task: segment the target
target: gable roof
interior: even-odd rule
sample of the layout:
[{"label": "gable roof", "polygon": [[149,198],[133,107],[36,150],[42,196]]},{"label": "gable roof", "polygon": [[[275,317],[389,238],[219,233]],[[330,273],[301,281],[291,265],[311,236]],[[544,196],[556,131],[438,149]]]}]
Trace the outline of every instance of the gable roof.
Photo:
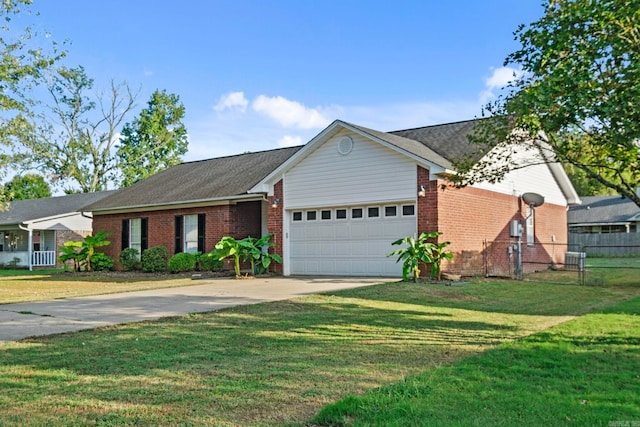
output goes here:
[{"label": "gable roof", "polygon": [[296,165],[309,154],[319,145],[342,130],[347,129],[366,138],[373,140],[395,151],[412,158],[425,166],[434,173],[446,171],[452,167],[451,162],[423,143],[400,135],[375,130],[336,119],[326,128],[317,135],[297,152],[270,173],[249,191],[254,192],[268,191],[269,186],[279,180],[282,173]]},{"label": "gable roof", "polygon": [[87,207],[89,211],[97,212],[110,210],[142,208],[238,198],[247,194],[249,189],[302,147],[291,147],[183,163],[169,168],[119,191]]},{"label": "gable roof", "polygon": [[[430,146],[419,140],[396,132],[383,132],[346,122],[337,121],[346,127],[359,130],[363,133],[381,141],[387,143],[408,153],[414,154],[420,158],[442,167],[449,170],[452,166],[449,158],[443,156]],[[443,140],[439,142],[445,142]]]},{"label": "gable roof", "polygon": [[389,132],[389,134],[411,139],[419,142],[433,151],[451,163],[456,160],[469,157],[473,161],[479,161],[486,153],[481,151],[477,145],[470,143],[467,137],[472,133],[479,119],[473,119],[464,121],[442,124]]},{"label": "gable roof", "polygon": [[4,210],[0,210],[0,225],[14,225],[27,223],[46,218],[53,218],[66,215],[80,213],[86,206],[104,198],[113,193],[113,191],[102,191],[104,192],[82,193],[55,197],[15,201],[9,202]]},{"label": "gable roof", "polygon": [[622,223],[640,220],[640,208],[633,202],[627,198],[620,196],[591,196],[582,198],[583,205],[570,207],[567,216],[569,225],[588,224]]}]

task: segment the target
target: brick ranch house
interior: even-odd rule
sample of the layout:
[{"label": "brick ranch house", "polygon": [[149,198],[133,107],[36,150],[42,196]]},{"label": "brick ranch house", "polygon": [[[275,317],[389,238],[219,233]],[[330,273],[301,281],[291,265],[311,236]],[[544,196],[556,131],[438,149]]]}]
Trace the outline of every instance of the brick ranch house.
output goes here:
[{"label": "brick ranch house", "polygon": [[[124,247],[143,249],[163,244],[171,254],[183,251],[209,252],[223,235],[239,238],[274,233],[275,246],[271,249],[283,256],[284,264],[274,266],[276,272],[288,275],[400,276],[402,266],[386,255],[393,250],[392,241],[421,232],[442,231],[442,240],[450,241],[455,258],[444,267],[447,271],[463,274],[505,274],[509,272],[487,270],[486,253],[491,249],[505,258],[508,248],[492,249],[490,243],[500,241],[513,242],[509,232],[513,219],[523,225],[524,258],[544,265],[562,261],[563,255],[551,246],[567,242],[567,206],[580,201],[561,166],[557,164],[539,164],[513,171],[499,184],[476,184],[460,189],[441,189],[446,174],[452,172],[452,159],[476,150],[466,139],[475,124],[473,120],[392,132],[381,132],[337,120],[303,146],[183,163],[119,191],[89,207],[94,217],[94,231],[110,231],[115,244],[103,248],[115,260]],[[520,196],[528,191],[544,195],[545,203],[531,212]]]},{"label": "brick ranch house", "polygon": [[86,206],[108,196],[111,192],[106,191],[27,200],[13,201],[0,208],[0,266],[12,265],[29,268],[62,267],[58,259],[60,247],[69,241],[81,241],[86,236],[92,234],[92,220],[90,216],[83,212]]}]

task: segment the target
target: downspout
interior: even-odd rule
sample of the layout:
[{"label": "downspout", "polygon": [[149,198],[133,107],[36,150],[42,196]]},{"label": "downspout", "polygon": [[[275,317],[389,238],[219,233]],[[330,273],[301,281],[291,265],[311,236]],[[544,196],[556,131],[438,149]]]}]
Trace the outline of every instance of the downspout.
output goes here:
[{"label": "downspout", "polygon": [[29,271],[33,271],[32,260],[33,255],[32,251],[33,243],[32,245],[33,239],[33,230],[28,227],[24,228],[22,224],[18,224],[18,226],[21,230],[29,232],[28,233],[28,265]]}]

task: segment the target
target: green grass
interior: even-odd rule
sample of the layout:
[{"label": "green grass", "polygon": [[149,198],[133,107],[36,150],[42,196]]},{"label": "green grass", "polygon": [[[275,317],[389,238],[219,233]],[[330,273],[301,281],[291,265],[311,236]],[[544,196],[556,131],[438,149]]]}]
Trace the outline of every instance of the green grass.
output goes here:
[{"label": "green grass", "polygon": [[544,331],[446,366],[431,370],[361,396],[350,396],[324,408],[313,420],[317,425],[350,426],[469,426],[556,426],[567,425],[590,426],[627,425],[640,422],[640,297],[599,312],[587,315]]},{"label": "green grass", "polygon": [[[335,413],[336,423],[430,425],[429,418],[392,418],[414,405],[438,412],[436,400],[460,411],[467,400],[479,414],[479,425],[490,424],[489,413],[517,411],[516,403],[526,400],[531,378],[563,372],[563,359],[575,345],[577,355],[593,350],[601,358],[591,375],[580,377],[585,391],[576,398],[599,403],[598,391],[585,383],[615,356],[621,360],[615,381],[632,379],[625,392],[637,390],[637,355],[630,357],[625,346],[633,350],[638,328],[635,318],[627,312],[597,316],[621,316],[620,335],[610,335],[608,329],[590,330],[600,324],[597,320],[582,328],[584,337],[566,323],[548,334],[521,339],[581,316],[640,296],[640,288],[593,287],[502,281],[487,281],[458,286],[392,283],[280,302],[241,307],[227,310],[0,344],[0,426],[51,425],[193,425],[232,426],[306,425],[323,407],[350,395],[346,402],[364,411],[346,415],[329,407],[320,414],[324,423],[330,423],[327,413]],[[451,419],[460,425],[471,425],[476,418],[471,409]],[[366,413],[382,411],[399,404],[384,420],[367,421]],[[611,354],[590,349],[592,335],[600,349],[618,341],[621,347]],[[575,373],[557,379],[561,391],[573,387]],[[398,397],[386,404],[367,404],[378,393]],[[622,394],[615,394],[610,403],[612,414],[623,403]],[[589,352],[570,364],[575,371],[589,359]],[[508,372],[511,366],[528,375],[519,380]],[[489,384],[498,375],[514,383]],[[450,425],[445,407],[438,425]],[[637,302],[629,302],[626,311],[637,310]],[[529,365],[524,357],[533,357],[540,365]],[[534,391],[547,387],[540,378]],[[481,408],[484,397],[495,399]],[[619,414],[626,416],[636,414],[631,410]]]},{"label": "green grass", "polygon": [[[636,257],[586,257],[586,270],[584,276],[584,285],[591,286],[629,286],[636,287],[640,286],[640,258]],[[535,282],[574,284],[579,284],[578,271],[556,270],[547,270],[541,272],[525,275],[525,280]]]},{"label": "green grass", "polygon": [[40,270],[36,271],[16,270],[0,270],[0,304],[56,299],[123,292],[200,284],[183,275],[134,275],[71,273],[58,270]]}]

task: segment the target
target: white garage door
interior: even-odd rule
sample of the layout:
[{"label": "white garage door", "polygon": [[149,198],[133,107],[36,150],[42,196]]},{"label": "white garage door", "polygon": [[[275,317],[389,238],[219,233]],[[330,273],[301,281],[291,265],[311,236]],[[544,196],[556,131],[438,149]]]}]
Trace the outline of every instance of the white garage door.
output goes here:
[{"label": "white garage door", "polygon": [[289,211],[290,261],[290,274],[309,275],[387,276],[401,277],[401,264],[396,262],[397,257],[388,257],[386,255],[399,247],[390,245],[394,241],[405,236],[416,235],[416,211],[414,203],[399,203],[394,205],[362,206],[343,208],[326,208]]}]

